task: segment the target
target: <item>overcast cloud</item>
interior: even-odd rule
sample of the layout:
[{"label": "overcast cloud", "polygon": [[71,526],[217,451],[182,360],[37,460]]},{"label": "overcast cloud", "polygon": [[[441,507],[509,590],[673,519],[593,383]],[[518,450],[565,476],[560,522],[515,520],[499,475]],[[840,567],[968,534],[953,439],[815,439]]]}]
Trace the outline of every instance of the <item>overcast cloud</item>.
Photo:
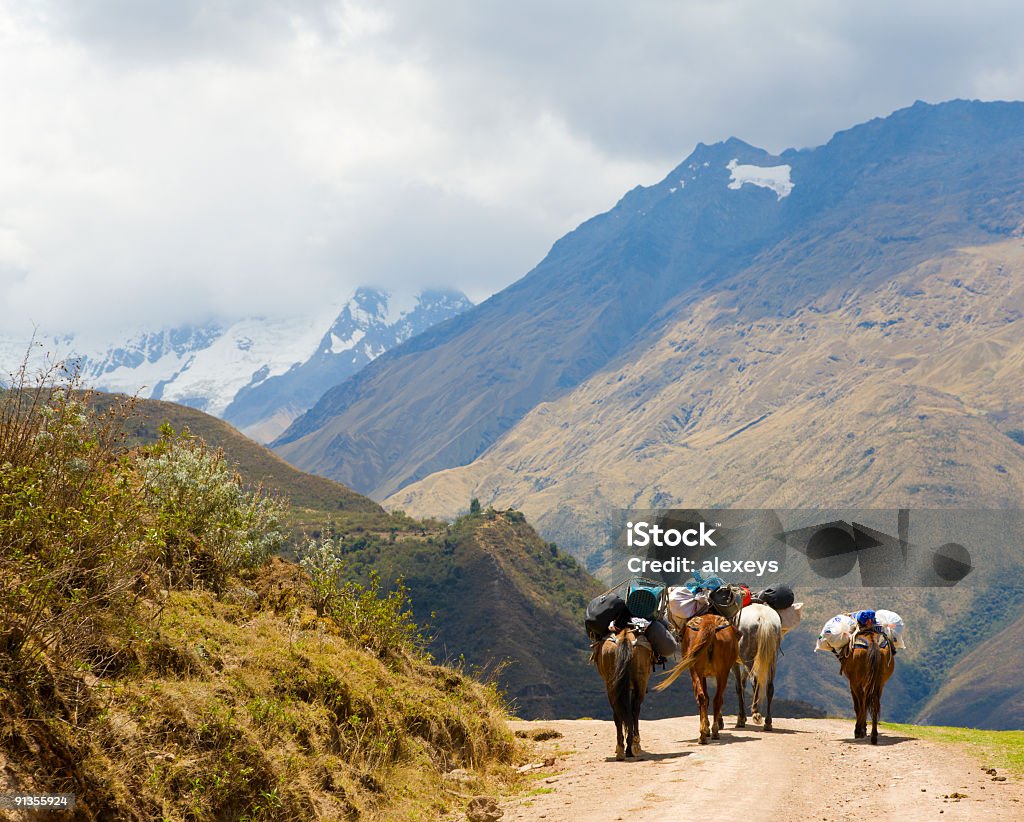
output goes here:
[{"label": "overcast cloud", "polygon": [[556,239],[636,185],[656,183],[700,142],[713,142],[734,135],[771,150],[822,143],[835,131],[920,100],[1024,98],[1024,6],[1012,1],[953,4],[806,0],[685,3],[651,2],[348,2],[309,0],[55,0],[33,3],[0,1],[0,333],[22,334],[29,318],[48,332],[77,331],[116,336],[125,328],[303,309],[343,295],[362,282],[406,289],[435,285],[458,287],[477,301],[512,282],[539,261]]}]

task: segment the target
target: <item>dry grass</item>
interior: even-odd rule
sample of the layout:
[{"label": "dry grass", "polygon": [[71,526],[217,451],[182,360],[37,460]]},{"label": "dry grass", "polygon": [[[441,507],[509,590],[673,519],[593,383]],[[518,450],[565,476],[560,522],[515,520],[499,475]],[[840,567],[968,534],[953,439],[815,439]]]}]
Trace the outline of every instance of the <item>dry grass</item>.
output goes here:
[{"label": "dry grass", "polygon": [[[158,818],[187,820],[330,819],[433,819],[464,806],[468,792],[495,794],[515,784],[516,741],[507,727],[504,705],[493,689],[459,673],[401,651],[383,658],[354,644],[339,624],[319,619],[302,602],[304,581],[298,568],[277,560],[222,601],[203,591],[171,591],[162,603],[151,603],[150,632],[122,654],[126,661],[115,673],[101,677],[84,669],[79,676],[51,681],[34,696],[10,688],[0,692],[0,749],[22,790],[76,792],[85,818]],[[447,788],[444,773],[459,768],[466,771],[456,792]]]}]

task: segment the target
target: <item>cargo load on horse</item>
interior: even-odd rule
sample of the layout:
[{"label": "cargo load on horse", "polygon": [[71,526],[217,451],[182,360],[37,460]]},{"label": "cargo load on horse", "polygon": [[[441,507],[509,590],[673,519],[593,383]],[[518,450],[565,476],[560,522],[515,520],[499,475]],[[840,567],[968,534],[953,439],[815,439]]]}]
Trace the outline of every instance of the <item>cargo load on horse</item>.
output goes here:
[{"label": "cargo load on horse", "polygon": [[646,638],[655,656],[664,658],[674,656],[678,651],[678,645],[664,618],[667,600],[666,585],[639,577],[633,577],[592,600],[586,611],[585,627],[592,642],[599,642],[609,635],[629,629]]},{"label": "cargo load on horse", "polygon": [[753,595],[753,601],[762,603],[780,612],[793,606],[795,601],[795,595],[792,589],[786,585],[778,585],[778,586],[767,588]]},{"label": "cargo load on horse", "polygon": [[709,592],[698,589],[695,591],[684,585],[682,586],[673,586],[668,589],[668,619],[679,630],[690,618],[707,613],[710,609]]},{"label": "cargo load on horse", "polygon": [[842,658],[851,650],[858,635],[870,632],[876,632],[882,635],[887,644],[891,644],[894,650],[907,648],[903,637],[904,623],[899,614],[886,610],[864,610],[837,615],[827,622],[820,633],[814,651],[829,651]]},{"label": "cargo load on horse", "polygon": [[697,572],[685,585],[669,588],[668,597],[668,607],[669,619],[677,631],[691,618],[713,611],[731,621],[735,621],[747,595],[742,587],[728,585],[718,576],[703,577]]}]

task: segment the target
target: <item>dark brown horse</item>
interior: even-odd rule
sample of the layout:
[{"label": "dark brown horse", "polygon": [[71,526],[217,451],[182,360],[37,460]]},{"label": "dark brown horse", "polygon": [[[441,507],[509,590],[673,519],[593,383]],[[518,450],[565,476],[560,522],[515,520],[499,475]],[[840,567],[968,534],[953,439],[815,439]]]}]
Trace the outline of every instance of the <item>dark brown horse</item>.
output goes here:
[{"label": "dark brown horse", "polygon": [[638,756],[641,752],[640,744],[639,721],[641,706],[647,692],[648,680],[653,669],[651,648],[646,638],[627,628],[596,643],[592,658],[605,682],[609,702],[612,708],[617,737],[616,760]]},{"label": "dark brown horse", "polygon": [[[738,634],[733,624],[723,617],[715,614],[706,614],[689,619],[680,631],[681,660],[669,673],[665,680],[656,686],[656,690],[664,690],[684,672],[690,670],[694,693],[700,712],[700,729],[699,744],[706,744],[709,735],[714,739],[719,739],[719,731],[723,728],[722,709],[729,673],[738,660]],[[716,689],[713,705],[713,724],[709,725],[707,681],[708,676],[715,677]]]},{"label": "dark brown horse", "polygon": [[854,738],[864,738],[866,734],[867,711],[871,711],[872,719],[871,744],[877,744],[878,736],[877,727],[882,693],[885,683],[893,673],[895,664],[893,648],[886,636],[876,630],[857,634],[850,653],[840,659],[841,671],[849,681],[856,714]]}]

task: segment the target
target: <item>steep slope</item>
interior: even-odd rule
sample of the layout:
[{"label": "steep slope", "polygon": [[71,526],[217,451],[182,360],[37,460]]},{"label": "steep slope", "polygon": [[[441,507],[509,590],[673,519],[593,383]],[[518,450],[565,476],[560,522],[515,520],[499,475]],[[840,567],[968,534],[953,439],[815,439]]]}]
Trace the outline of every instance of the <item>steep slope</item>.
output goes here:
[{"label": "steep slope", "polygon": [[[406,587],[418,622],[429,625],[430,649],[437,659],[460,663],[493,677],[507,694],[518,715],[528,717],[595,715],[607,705],[601,680],[588,662],[589,648],[582,626],[585,604],[603,588],[572,558],[538,536],[519,511],[487,511],[449,524],[435,520],[414,520],[402,514],[387,514],[378,504],[333,481],[296,470],[262,446],[247,439],[228,424],[192,408],[154,400],[139,400],[125,425],[129,445],[156,441],[163,422],[179,431],[185,428],[221,449],[246,480],[283,493],[290,499],[293,540],[284,553],[295,560],[307,534],[320,535],[326,528],[343,544],[346,577],[370,585],[374,573],[388,589],[400,578]],[[98,393],[94,401],[103,409],[116,398]]]},{"label": "steep slope", "polygon": [[934,106],[920,104],[836,135],[826,146],[773,156],[735,140],[699,148],[659,184],[630,192],[613,210],[589,221],[557,243],[545,260],[519,282],[452,322],[390,352],[354,378],[329,392],[274,444],[288,460],[381,498],[431,473],[471,462],[541,403],[557,400],[603,369],[628,362],[664,337],[665,329],[713,293],[746,324],[790,318],[798,311],[840,309],[851,290],[880,288],[891,276],[958,248],[1007,238],[1024,225],[1019,192],[1024,185],[1024,104],[957,102]]},{"label": "steep slope", "polygon": [[[167,423],[178,433],[187,429],[213,447],[223,449],[228,460],[250,484],[260,483],[287,496],[294,507],[331,512],[382,513],[381,507],[371,500],[336,482],[299,471],[265,447],[247,438],[227,423],[193,408],[159,400],[137,400],[132,413],[123,423],[128,445],[150,444],[158,440],[162,424]],[[93,400],[99,408],[106,408],[120,399],[113,395],[94,393]]]},{"label": "steep slope", "polygon": [[497,679],[518,715],[533,718],[592,715],[608,706],[601,680],[589,663],[589,646],[582,627],[585,604],[603,588],[571,558],[540,538],[518,511],[489,511],[461,519],[417,539],[413,528],[384,540],[362,532],[342,536],[348,572],[364,582],[373,571],[385,579],[402,578],[409,591],[417,621],[430,624],[431,650],[440,660],[461,661]]},{"label": "steep slope", "polygon": [[968,724],[973,727],[1001,730],[1024,728],[1024,693],[1020,679],[1019,650],[1024,642],[1024,617],[1020,617],[997,635],[983,642],[975,642],[975,649],[963,656],[949,672],[945,683],[920,712],[919,721],[925,724],[945,725]]},{"label": "steep slope", "polygon": [[452,514],[472,495],[489,504],[519,506],[546,532],[584,558],[595,544],[594,526],[608,510],[619,507],[728,506],[742,507],[911,506],[1018,507],[1024,499],[1024,448],[1012,435],[1024,427],[1019,375],[1024,364],[1024,241],[1017,239],[941,254],[888,277],[883,283],[848,286],[840,305],[814,298],[783,317],[760,317],[760,297],[776,285],[755,267],[741,274],[742,290],[718,292],[693,303],[647,347],[589,380],[566,397],[539,406],[471,466],[441,472],[395,495],[388,503],[409,510]]}]

